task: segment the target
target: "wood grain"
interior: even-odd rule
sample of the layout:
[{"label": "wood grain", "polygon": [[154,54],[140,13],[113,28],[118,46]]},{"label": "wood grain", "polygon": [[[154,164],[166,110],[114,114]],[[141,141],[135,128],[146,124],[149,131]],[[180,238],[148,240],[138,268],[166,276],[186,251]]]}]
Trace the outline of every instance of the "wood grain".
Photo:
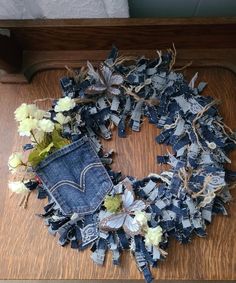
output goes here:
[{"label": "wood grain", "polygon": [[[78,67],[78,63],[83,59],[80,54],[77,59],[75,52],[87,52],[110,50],[113,44],[119,47],[120,50],[155,50],[156,48],[163,49],[171,47],[174,42],[177,49],[194,50],[194,55],[198,49],[224,50],[236,48],[236,18],[178,18],[167,19],[85,19],[63,20],[0,20],[0,28],[10,29],[11,38],[0,37],[0,69],[3,69],[7,74],[0,76],[0,82],[22,82],[22,77],[11,75],[15,72],[13,67],[19,67],[19,63],[21,62],[22,71],[28,80],[38,71],[51,68],[56,68],[65,61],[71,60],[73,65]],[[230,65],[231,59],[235,60],[230,51],[225,59],[226,63]],[[15,43],[9,48],[5,48],[4,42],[7,40]],[[34,52],[34,57],[40,58],[39,62],[34,63],[31,52]],[[8,59],[8,65],[4,62]]]},{"label": "wood grain", "polygon": [[[114,44],[123,49],[153,49],[157,47],[162,48],[169,46],[174,42],[178,48],[201,48],[205,47],[214,48],[229,48],[236,47],[233,37],[235,36],[236,23],[229,26],[223,24],[221,25],[215,24],[214,26],[208,25],[204,26],[200,25],[190,26],[180,24],[175,26],[154,25],[146,26],[139,25],[135,26],[124,26],[76,27],[64,27],[61,29],[57,27],[27,28],[22,29],[14,28],[11,29],[15,39],[25,50],[53,50],[95,50],[107,49]],[[61,39],[66,38],[66,40]]]},{"label": "wood grain", "polygon": [[228,25],[235,24],[235,17],[203,17],[181,18],[175,18],[170,18],[117,18],[79,19],[40,19],[26,20],[28,19],[20,20],[0,20],[0,25],[4,28],[12,28],[17,27],[21,28],[28,27],[26,28],[35,27],[61,27],[68,26],[73,27],[78,25],[88,27],[88,26],[93,27],[98,26],[98,27],[106,25],[109,26],[128,26],[126,25],[136,26],[140,25],[147,26],[159,24],[160,26],[165,25],[179,25],[177,24],[187,25],[191,24],[192,25],[214,25],[215,23]]},{"label": "wood grain", "polygon": [[21,49],[13,39],[6,36],[0,35],[0,68],[1,68],[10,73],[17,72],[19,72],[22,64],[22,51]]},{"label": "wood grain", "polygon": [[[234,47],[236,43],[234,38],[236,22],[236,18],[190,18],[186,19],[176,18],[175,19],[168,18],[164,19],[95,19],[53,20],[35,20],[21,21],[17,20],[13,21],[0,21],[0,27],[5,28],[9,28],[14,39],[17,40],[24,50],[91,50],[108,49],[114,43],[121,49],[153,49],[157,47],[164,48],[174,42],[181,48],[194,47],[203,48],[204,46],[210,48],[221,47],[225,48]],[[66,40],[61,39],[66,38]]]},{"label": "wood grain", "polygon": [[[75,68],[81,67],[86,60],[89,60],[92,64],[97,64],[108,56],[110,49],[108,50],[83,50],[73,51],[69,50],[55,51],[25,51],[23,57],[22,72],[30,82],[32,78],[37,72],[51,69],[64,69],[65,65]],[[191,62],[192,62],[192,67],[207,66],[221,66],[233,71],[236,73],[236,49],[231,48],[229,49],[180,49],[178,47],[177,56],[175,67],[181,67]],[[129,55],[142,56],[145,54],[146,58],[156,58],[156,50],[144,50],[119,50],[119,55]],[[2,82],[9,82],[9,76],[1,78]]]},{"label": "wood grain", "polygon": [[[35,195],[31,195],[29,208],[25,210],[18,208],[19,197],[15,196],[11,198],[7,188],[8,172],[6,164],[8,157],[12,151],[21,149],[24,139],[17,136],[16,127],[13,117],[13,111],[21,102],[31,102],[37,98],[50,97],[60,97],[60,92],[58,80],[65,72],[61,71],[47,71],[37,74],[30,85],[0,85],[0,119],[1,123],[0,132],[1,145],[0,152],[1,163],[0,168],[0,256],[0,279],[109,279],[142,279],[142,275],[137,271],[134,261],[127,252],[123,254],[120,268],[113,266],[111,262],[111,255],[109,254],[104,267],[97,266],[91,261],[89,249],[80,253],[67,247],[63,248],[57,244],[57,239],[49,235],[43,221],[34,215],[41,212],[46,201],[40,201],[36,199]],[[226,217],[220,216],[215,217],[212,224],[207,228],[208,236],[204,239],[196,238],[187,246],[181,245],[174,240],[170,240],[169,254],[166,260],[160,264],[158,269],[153,270],[154,278],[165,280],[236,280],[236,247],[235,243],[236,221],[236,208],[235,199],[227,208],[230,215]],[[158,132],[156,128],[145,121],[140,133],[130,133],[126,139],[119,139],[115,130],[111,141],[102,143],[106,149],[114,149],[116,153],[113,168],[127,174],[141,178],[151,172],[160,172],[163,168],[157,165],[155,159],[156,155],[166,153],[166,147],[155,144],[154,139]],[[229,127],[236,128],[236,106],[235,89],[236,79],[234,74],[226,69],[216,68],[202,68],[198,70],[200,79],[209,82],[209,84],[203,95],[209,95],[221,99],[220,111]],[[236,170],[236,151],[231,155],[232,163],[229,167]],[[187,69],[186,74],[189,79],[195,73],[196,69]],[[236,197],[236,192],[232,191],[234,198]]]}]

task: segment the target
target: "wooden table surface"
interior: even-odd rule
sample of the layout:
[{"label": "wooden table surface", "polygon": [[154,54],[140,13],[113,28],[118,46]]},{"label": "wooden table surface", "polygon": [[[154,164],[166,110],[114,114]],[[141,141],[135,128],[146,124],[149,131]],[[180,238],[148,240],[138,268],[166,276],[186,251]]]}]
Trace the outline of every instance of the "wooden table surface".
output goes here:
[{"label": "wooden table surface", "polygon": [[[0,246],[0,279],[138,279],[142,279],[142,275],[137,270],[134,261],[127,252],[123,254],[120,268],[111,264],[111,255],[109,254],[103,267],[95,265],[90,258],[91,251],[87,250],[79,253],[69,247],[60,247],[57,243],[57,239],[47,233],[47,229],[42,220],[34,215],[41,212],[46,201],[37,200],[35,193],[30,196],[29,207],[25,210],[18,207],[19,197],[15,196],[9,199],[10,193],[7,188],[8,174],[7,161],[9,156],[13,151],[20,150],[24,140],[17,135],[17,126],[14,121],[13,112],[22,102],[31,102],[37,98],[60,96],[59,79],[65,72],[62,70],[46,71],[36,75],[31,84],[19,85],[10,84],[0,85],[0,161]],[[195,280],[231,280],[236,279],[236,244],[235,240],[236,230],[236,206],[234,199],[227,208],[229,216],[216,216],[211,224],[207,229],[207,238],[194,238],[190,244],[182,245],[171,239],[168,258],[159,264],[159,268],[152,271],[156,279]],[[108,149],[113,148],[117,153],[114,161],[113,168],[122,170],[123,174],[129,174],[140,178],[151,172],[160,172],[163,168],[157,165],[155,160],[157,154],[162,154],[166,152],[166,147],[155,144],[154,139],[158,132],[156,128],[145,121],[140,133],[132,133],[125,139],[118,139],[115,130],[112,140],[104,142],[104,147]],[[227,124],[232,128],[236,129],[236,94],[235,89],[236,81],[235,74],[225,68],[199,68],[199,78],[209,83],[203,94],[212,96],[221,100],[220,110]],[[236,170],[236,151],[231,155],[232,163],[229,167]],[[188,78],[192,76],[196,70],[192,68],[185,71]],[[236,189],[232,193],[236,198]]]}]

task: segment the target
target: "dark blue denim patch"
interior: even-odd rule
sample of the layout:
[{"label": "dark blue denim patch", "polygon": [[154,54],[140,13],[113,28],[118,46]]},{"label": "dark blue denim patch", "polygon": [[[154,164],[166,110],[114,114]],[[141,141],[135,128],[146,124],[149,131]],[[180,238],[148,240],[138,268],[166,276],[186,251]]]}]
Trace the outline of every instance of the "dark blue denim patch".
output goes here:
[{"label": "dark blue denim patch", "polygon": [[84,136],[79,140],[57,151],[49,156],[40,163],[35,170],[37,175],[39,176],[48,193],[59,206],[64,214],[67,215],[75,213],[82,216],[94,212],[100,205],[104,199],[105,195],[112,189],[113,184],[108,173],[94,149],[88,137]]}]

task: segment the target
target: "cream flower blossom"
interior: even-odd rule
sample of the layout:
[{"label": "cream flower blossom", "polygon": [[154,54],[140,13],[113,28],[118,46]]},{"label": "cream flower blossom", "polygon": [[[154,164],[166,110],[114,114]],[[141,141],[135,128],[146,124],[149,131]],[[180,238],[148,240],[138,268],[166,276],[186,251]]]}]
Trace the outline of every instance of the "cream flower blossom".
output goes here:
[{"label": "cream flower blossom", "polygon": [[138,223],[142,226],[146,226],[147,225],[147,221],[151,219],[150,218],[148,214],[146,212],[142,211],[136,211],[135,214],[135,218]]},{"label": "cream flower blossom", "polygon": [[21,121],[27,118],[29,114],[28,111],[28,105],[25,103],[21,104],[15,111],[15,113],[14,111],[16,121],[20,122]]},{"label": "cream flower blossom", "polygon": [[62,125],[67,123],[71,121],[71,118],[68,116],[66,116],[61,113],[57,113],[55,118],[53,119],[55,120],[60,124]]},{"label": "cream flower blossom", "polygon": [[159,226],[158,226],[154,228],[148,228],[146,233],[145,236],[145,244],[147,245],[151,245],[158,246],[162,239],[162,228]]},{"label": "cream flower blossom", "polygon": [[32,117],[34,117],[34,118],[39,120],[43,118],[46,112],[46,111],[39,109],[37,109],[33,114],[32,112]]},{"label": "cream flower blossom", "polygon": [[51,120],[47,119],[41,119],[43,120],[39,120],[38,124],[40,129],[44,132],[50,133],[51,132],[54,130],[54,124]]},{"label": "cream flower blossom", "polygon": [[14,153],[12,153],[9,158],[8,160],[8,164],[9,170],[14,170],[19,166],[23,164],[22,157],[23,159],[23,157],[22,153],[18,152]]},{"label": "cream flower blossom", "polygon": [[20,194],[25,194],[29,192],[29,191],[23,182],[19,181],[15,181],[17,182],[9,182],[8,185],[10,190],[15,193]]},{"label": "cream flower blossom", "polygon": [[18,126],[18,131],[21,137],[22,136],[29,136],[31,135],[31,131],[37,128],[38,124],[38,120],[33,118],[27,118],[23,120],[20,123],[19,128]]},{"label": "cream flower blossom", "polygon": [[36,105],[34,104],[28,104],[27,106],[28,112],[28,116],[33,118],[37,118],[35,117],[34,116],[38,109]]},{"label": "cream flower blossom", "polygon": [[47,113],[43,110],[39,109],[38,108],[35,104],[28,104],[24,103],[16,109],[15,112],[14,111],[16,121],[20,122],[26,119],[27,118],[33,118],[38,119],[38,120],[43,118],[44,114]]},{"label": "cream flower blossom", "polygon": [[54,112],[59,112],[68,111],[74,108],[76,104],[74,99],[72,99],[69,97],[64,97],[66,98],[62,98],[58,100],[57,104],[54,109],[56,111]]}]

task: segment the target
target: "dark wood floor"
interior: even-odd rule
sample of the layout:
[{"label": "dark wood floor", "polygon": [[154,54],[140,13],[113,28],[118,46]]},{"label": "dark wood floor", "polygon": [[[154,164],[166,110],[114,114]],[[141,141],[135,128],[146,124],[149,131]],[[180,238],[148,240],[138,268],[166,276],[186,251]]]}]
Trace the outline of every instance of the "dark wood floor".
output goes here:
[{"label": "dark wood floor", "polygon": [[[104,267],[96,266],[90,259],[90,250],[78,253],[68,247],[64,248],[57,245],[57,240],[49,235],[43,221],[34,215],[41,212],[45,202],[36,200],[35,196],[31,195],[28,209],[24,210],[18,207],[19,197],[15,196],[9,198],[10,194],[7,188],[8,173],[7,164],[8,157],[12,151],[20,150],[24,138],[18,138],[13,115],[14,110],[23,102],[32,102],[35,98],[52,97],[60,97],[60,92],[58,80],[65,72],[61,71],[47,71],[36,75],[31,84],[27,85],[0,85],[0,168],[0,279],[142,279],[142,275],[137,270],[134,261],[127,252],[122,257],[121,267],[112,266],[110,254]],[[175,241],[171,240],[168,258],[158,266],[160,267],[152,272],[157,279],[194,280],[231,280],[236,279],[236,243],[235,239],[236,231],[236,208],[235,199],[228,207],[229,217],[218,216],[213,220],[213,224],[207,228],[208,236],[204,239],[196,238],[187,246],[181,245]],[[159,172],[164,169],[156,164],[156,155],[165,153],[167,149],[154,143],[154,139],[158,132],[156,128],[145,121],[140,133],[130,133],[127,139],[118,139],[115,130],[112,141],[104,142],[104,147],[108,149],[113,148],[117,153],[114,161],[113,168],[138,178],[146,176],[149,172]],[[236,125],[236,94],[235,89],[236,81],[235,74],[223,68],[207,68],[198,70],[200,79],[210,83],[203,93],[221,99],[220,111],[225,119],[226,124],[235,129]],[[232,163],[229,167],[236,170],[236,151],[231,155]],[[189,79],[196,70],[191,68],[185,73]],[[236,197],[236,190],[231,193]]]}]

